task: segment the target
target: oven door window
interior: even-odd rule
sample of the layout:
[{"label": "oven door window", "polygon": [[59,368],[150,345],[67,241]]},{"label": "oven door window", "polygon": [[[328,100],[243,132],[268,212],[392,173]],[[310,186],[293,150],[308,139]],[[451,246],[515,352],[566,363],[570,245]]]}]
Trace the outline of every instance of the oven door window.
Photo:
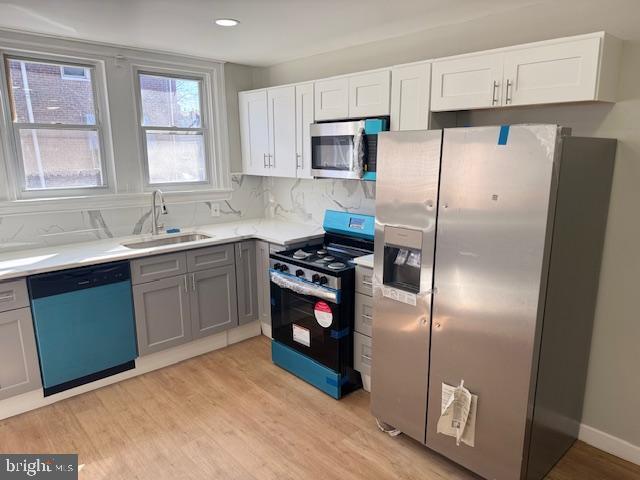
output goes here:
[{"label": "oven door window", "polygon": [[292,348],[336,371],[339,371],[339,340],[333,337],[331,332],[338,329],[339,323],[339,308],[337,304],[306,295],[302,295],[271,283],[272,309],[272,335],[275,340]]},{"label": "oven door window", "polygon": [[324,136],[312,137],[312,168],[326,170],[350,171],[353,169],[354,149],[354,136],[348,135],[346,136]]}]

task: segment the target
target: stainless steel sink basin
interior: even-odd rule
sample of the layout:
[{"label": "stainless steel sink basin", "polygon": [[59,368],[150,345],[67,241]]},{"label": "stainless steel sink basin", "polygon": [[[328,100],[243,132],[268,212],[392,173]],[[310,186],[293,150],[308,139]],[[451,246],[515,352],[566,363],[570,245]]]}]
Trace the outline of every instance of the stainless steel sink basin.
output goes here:
[{"label": "stainless steel sink basin", "polygon": [[130,242],[121,244],[125,247],[132,249],[139,249],[156,247],[191,242],[212,238],[209,236],[204,234],[195,233],[191,234],[173,235],[160,238],[137,241]]}]

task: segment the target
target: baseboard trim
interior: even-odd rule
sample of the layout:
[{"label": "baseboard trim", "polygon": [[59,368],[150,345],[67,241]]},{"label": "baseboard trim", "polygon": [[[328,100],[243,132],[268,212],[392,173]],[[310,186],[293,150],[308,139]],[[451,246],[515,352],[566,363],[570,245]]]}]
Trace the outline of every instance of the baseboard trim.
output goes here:
[{"label": "baseboard trim", "polygon": [[578,438],[582,441],[599,449],[640,466],[640,447],[632,444],[626,441],[587,425],[581,423]]},{"label": "baseboard trim", "polygon": [[89,383],[45,397],[42,388],[11,397],[0,401],[0,420],[52,404],[64,399],[68,398],[112,384],[198,356],[262,334],[259,320],[224,332],[198,339],[163,351],[140,357],[135,360],[135,368]]}]

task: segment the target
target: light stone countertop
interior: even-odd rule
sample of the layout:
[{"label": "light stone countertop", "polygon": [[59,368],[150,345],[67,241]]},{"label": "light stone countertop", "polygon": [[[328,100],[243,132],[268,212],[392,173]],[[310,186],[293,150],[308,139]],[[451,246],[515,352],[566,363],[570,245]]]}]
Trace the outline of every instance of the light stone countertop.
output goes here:
[{"label": "light stone countertop", "polygon": [[374,254],[369,254],[371,255],[367,255],[355,258],[353,261],[356,265],[358,265],[369,268],[374,268]]},{"label": "light stone countertop", "polygon": [[[240,241],[248,239],[257,239],[284,246],[323,237],[324,232],[321,226],[268,219],[253,219],[241,221],[195,227],[181,230],[180,234],[198,232],[213,238],[198,241],[139,249],[131,249],[123,246],[122,243],[152,239],[150,234],[124,237],[72,244],[55,246],[12,252],[0,253],[0,281],[41,273],[115,261],[129,259]],[[165,234],[161,236],[168,236],[177,234]]]}]

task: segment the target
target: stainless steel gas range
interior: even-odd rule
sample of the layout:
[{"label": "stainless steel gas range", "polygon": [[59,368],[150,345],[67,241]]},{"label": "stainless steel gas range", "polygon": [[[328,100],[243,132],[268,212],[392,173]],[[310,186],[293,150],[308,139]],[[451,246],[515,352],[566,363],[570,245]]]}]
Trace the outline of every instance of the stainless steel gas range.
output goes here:
[{"label": "stainless steel gas range", "polygon": [[323,244],[274,253],[270,255],[272,341],[272,356],[273,362],[330,395],[336,398],[361,387],[360,374],[353,369],[354,290],[355,284],[355,267],[353,259],[373,252],[374,217],[327,210],[324,221],[325,236]]}]

